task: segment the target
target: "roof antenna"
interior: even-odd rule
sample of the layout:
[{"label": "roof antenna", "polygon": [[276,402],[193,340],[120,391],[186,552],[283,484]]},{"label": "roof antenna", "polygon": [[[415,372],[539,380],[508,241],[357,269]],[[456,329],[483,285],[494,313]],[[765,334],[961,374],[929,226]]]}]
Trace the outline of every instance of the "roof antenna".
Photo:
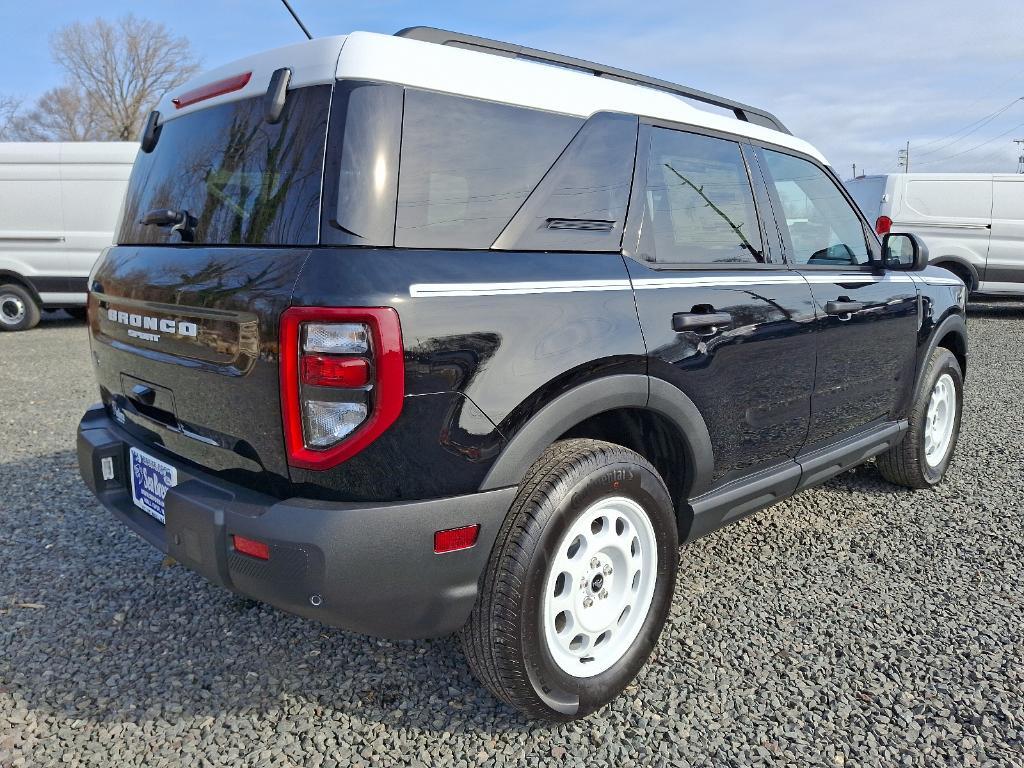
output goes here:
[{"label": "roof antenna", "polygon": [[281,0],[285,7],[306,36],[308,39],[312,40],[313,36],[312,35],[296,13],[292,7],[288,0]]}]

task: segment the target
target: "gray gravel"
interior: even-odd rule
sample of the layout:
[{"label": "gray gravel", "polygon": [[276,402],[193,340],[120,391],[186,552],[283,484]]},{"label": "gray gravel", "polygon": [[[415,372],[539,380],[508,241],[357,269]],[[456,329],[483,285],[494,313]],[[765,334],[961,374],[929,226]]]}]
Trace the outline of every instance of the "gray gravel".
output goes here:
[{"label": "gray gravel", "polygon": [[937,490],[913,493],[887,486],[872,466],[861,468],[682,550],[678,597],[655,657],[625,695],[586,722],[556,727],[533,725],[498,703],[468,675],[454,639],[415,643],[379,641],[339,632],[230,595],[156,553],[101,511],[79,480],[72,446],[79,413],[95,398],[83,326],[54,318],[30,333],[0,334],[0,766],[15,765],[521,765],[556,762],[584,765],[979,765],[1024,766],[1024,438],[1020,429],[1024,349],[1024,302],[971,307],[972,356],[962,440],[948,481]]}]

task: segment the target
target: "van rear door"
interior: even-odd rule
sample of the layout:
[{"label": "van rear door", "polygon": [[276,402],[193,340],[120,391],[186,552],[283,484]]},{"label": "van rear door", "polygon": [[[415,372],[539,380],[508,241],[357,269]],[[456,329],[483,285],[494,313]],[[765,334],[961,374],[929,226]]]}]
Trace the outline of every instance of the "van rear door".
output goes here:
[{"label": "van rear door", "polygon": [[[118,243],[100,259],[90,278],[90,327],[93,353],[104,403],[114,419],[141,440],[229,479],[272,493],[283,493],[288,481],[278,386],[278,323],[309,250],[319,242],[320,200],[331,85],[316,85],[290,90],[281,119],[268,123],[263,95],[193,110],[163,124],[154,151],[140,154],[132,171]],[[179,226],[166,223],[177,216]]]}]

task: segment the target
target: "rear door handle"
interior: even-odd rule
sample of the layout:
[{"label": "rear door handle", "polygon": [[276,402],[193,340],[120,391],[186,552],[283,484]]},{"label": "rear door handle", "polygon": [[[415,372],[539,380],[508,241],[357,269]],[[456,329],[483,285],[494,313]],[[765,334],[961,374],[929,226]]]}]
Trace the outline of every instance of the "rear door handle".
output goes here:
[{"label": "rear door handle", "polygon": [[673,314],[672,321],[672,327],[675,332],[706,330],[714,332],[722,328],[732,327],[732,317],[730,313],[724,312],[681,312]]},{"label": "rear door handle", "polygon": [[836,301],[828,301],[825,306],[826,313],[830,315],[845,315],[860,311],[865,308],[866,304],[862,302],[838,300]]}]

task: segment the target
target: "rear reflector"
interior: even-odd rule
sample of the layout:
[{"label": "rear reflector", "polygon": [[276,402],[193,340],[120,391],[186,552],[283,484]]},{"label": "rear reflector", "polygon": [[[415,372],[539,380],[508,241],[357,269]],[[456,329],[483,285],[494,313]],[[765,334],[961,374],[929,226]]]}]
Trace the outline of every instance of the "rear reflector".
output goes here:
[{"label": "rear reflector", "polygon": [[233,546],[236,551],[262,560],[269,560],[270,556],[269,546],[265,543],[243,537],[236,535],[232,535]]},{"label": "rear reflector", "polygon": [[186,92],[177,97],[172,98],[172,102],[177,110],[195,103],[239,90],[247,85],[252,75],[252,71],[212,82]]},{"label": "rear reflector", "polygon": [[434,532],[434,552],[440,554],[470,548],[476,544],[480,529],[480,524]]},{"label": "rear reflector", "polygon": [[353,388],[360,388],[366,386],[370,380],[370,366],[367,360],[362,358],[341,357],[306,354],[301,359],[302,383],[314,386]]},{"label": "rear reflector", "polygon": [[890,217],[882,215],[878,217],[876,221],[875,228],[876,233],[881,236],[890,232],[892,225],[892,221]]}]

